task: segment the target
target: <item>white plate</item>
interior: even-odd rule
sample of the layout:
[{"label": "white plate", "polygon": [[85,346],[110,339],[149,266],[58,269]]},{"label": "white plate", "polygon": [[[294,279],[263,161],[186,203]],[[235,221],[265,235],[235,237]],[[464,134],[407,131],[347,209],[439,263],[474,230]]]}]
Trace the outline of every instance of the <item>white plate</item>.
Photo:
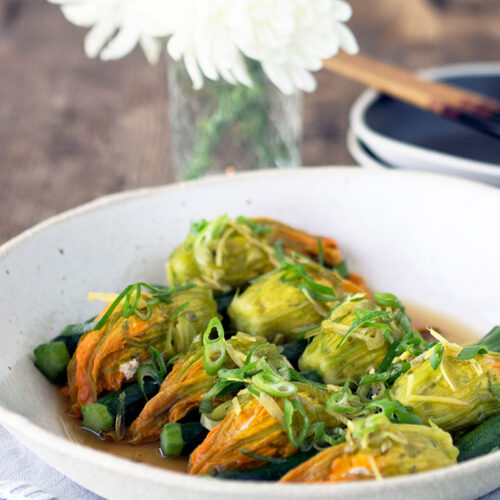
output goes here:
[{"label": "white plate", "polygon": [[500,319],[500,280],[498,215],[500,211],[500,195],[495,189],[457,179],[407,172],[370,172],[350,167],[261,172],[129,192],[107,197],[65,213],[31,229],[0,248],[0,422],[43,459],[75,481],[105,497],[125,499],[158,498],[219,500],[232,499],[327,499],[448,498],[461,499],[474,498],[499,486],[500,452],[449,468],[390,480],[336,485],[292,485],[239,483],[192,477],[129,461],[70,442],[60,424],[54,389],[32,366],[31,351],[37,344],[48,340],[67,323],[81,320],[96,312],[98,305],[85,302],[88,290],[117,291],[132,281],[163,282],[165,258],[185,236],[191,220],[220,214],[275,217],[317,233],[336,237],[352,269],[364,275],[372,289],[397,293],[403,299],[432,308],[484,333]]},{"label": "white plate", "polygon": [[352,129],[349,129],[347,135],[347,146],[349,151],[351,155],[356,161],[359,165],[365,168],[373,170],[383,170],[389,168],[393,168],[385,164],[380,160],[371,154],[361,142],[355,135]]},{"label": "white plate", "polygon": [[[371,127],[367,121],[367,113],[380,97],[380,93],[373,90],[367,90],[360,96],[351,109],[350,121],[352,129],[357,138],[367,145],[374,154],[386,163],[401,168],[433,172],[463,177],[476,180],[494,185],[500,186],[500,159],[495,164],[484,161],[478,161],[428,148],[417,146],[420,136],[428,141],[425,123],[425,115],[433,124],[437,120],[442,120],[443,128],[450,128],[450,135],[446,140],[451,140],[454,133],[465,135],[457,135],[457,142],[462,137],[466,137],[472,141],[484,141],[488,143],[493,140],[472,130],[463,129],[461,125],[450,123],[429,114],[421,115],[421,120],[413,122],[411,118],[401,119],[397,122],[406,135],[410,134],[417,140],[407,141],[399,140],[381,131],[393,117],[389,116],[382,120],[379,127]],[[475,63],[446,66],[420,72],[425,78],[432,79],[454,78],[464,76],[500,76],[500,63]],[[412,116],[416,116],[415,111],[408,109]]]}]

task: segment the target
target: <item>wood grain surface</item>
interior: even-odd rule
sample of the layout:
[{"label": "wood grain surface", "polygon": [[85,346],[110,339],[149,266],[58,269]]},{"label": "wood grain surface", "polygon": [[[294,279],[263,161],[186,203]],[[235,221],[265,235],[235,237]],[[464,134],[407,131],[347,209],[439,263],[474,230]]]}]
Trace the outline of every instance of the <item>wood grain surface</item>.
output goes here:
[{"label": "wood grain surface", "polygon": [[[150,67],[139,50],[119,61],[106,63],[87,59],[82,51],[85,31],[66,22],[57,7],[42,0],[0,0],[0,243],[48,216],[110,192],[171,182],[168,107],[164,60],[158,66]],[[413,69],[455,62],[500,59],[500,1],[491,0],[351,0],[355,14],[351,25],[365,53]],[[345,145],[349,109],[363,87],[328,73],[318,73],[318,91],[305,97],[303,160],[304,165],[353,164]]]}]

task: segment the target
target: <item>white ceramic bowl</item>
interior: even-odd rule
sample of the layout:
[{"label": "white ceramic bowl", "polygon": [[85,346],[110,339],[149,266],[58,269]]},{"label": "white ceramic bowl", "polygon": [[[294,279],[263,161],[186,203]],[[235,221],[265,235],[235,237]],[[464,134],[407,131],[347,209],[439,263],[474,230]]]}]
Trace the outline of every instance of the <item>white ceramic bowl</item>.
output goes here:
[{"label": "white ceramic bowl", "polygon": [[[381,94],[373,90],[367,90],[360,96],[351,109],[350,123],[355,136],[369,147],[372,152],[385,163],[394,167],[440,173],[468,178],[494,185],[500,186],[500,141],[444,119],[391,100],[380,101]],[[421,71],[422,76],[429,79],[447,80],[470,79],[467,84],[487,92],[500,98],[500,63],[475,63],[448,66]],[[490,149],[491,153],[480,160],[467,157],[468,151],[475,146],[480,152]],[[456,148],[456,153],[451,152]]]},{"label": "white ceramic bowl", "polygon": [[372,289],[397,293],[402,299],[428,306],[484,333],[499,320],[500,282],[498,215],[500,211],[500,197],[497,190],[461,180],[408,172],[371,172],[353,168],[327,168],[286,171],[269,171],[129,192],[107,197],[55,217],[20,235],[0,248],[0,423],[42,458],[75,481],[105,497],[125,499],[158,498],[219,500],[230,499],[337,499],[438,498],[471,499],[499,487],[500,452],[449,468],[390,480],[334,485],[290,485],[229,482],[193,477],[129,461],[69,441],[60,424],[54,388],[32,367],[31,352],[36,345],[50,338],[67,323],[87,317],[99,307],[84,300],[89,290],[118,291],[132,281],[163,281],[165,259],[186,234],[191,220],[223,214],[267,215],[337,239],[352,269],[364,275]]}]

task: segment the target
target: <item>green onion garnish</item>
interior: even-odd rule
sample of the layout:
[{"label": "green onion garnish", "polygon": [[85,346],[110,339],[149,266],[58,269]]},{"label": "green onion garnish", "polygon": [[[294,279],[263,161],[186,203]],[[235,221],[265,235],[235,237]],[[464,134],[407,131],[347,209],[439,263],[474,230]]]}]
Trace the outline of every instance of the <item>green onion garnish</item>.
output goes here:
[{"label": "green onion garnish", "polygon": [[190,231],[194,236],[196,236],[202,232],[206,227],[208,225],[208,221],[205,219],[201,219],[201,220],[197,222],[195,221],[191,222]]},{"label": "green onion garnish", "polygon": [[236,220],[241,223],[245,225],[251,229],[254,235],[268,234],[268,233],[272,231],[272,229],[271,228],[251,220],[243,216],[238,216]]},{"label": "green onion garnish", "polygon": [[158,374],[151,364],[145,364],[147,365],[142,365],[138,368],[137,373],[137,380],[139,387],[143,394],[146,401],[148,400],[145,390],[144,384],[144,380],[147,376],[152,379],[156,382],[160,381]]},{"label": "green onion garnish", "polygon": [[162,355],[156,348],[150,347],[152,353],[152,357],[151,364],[153,368],[157,374],[159,378],[162,382],[167,373],[167,368],[164,360]]},{"label": "green onion garnish", "polygon": [[352,394],[349,385],[350,381],[348,379],[341,390],[331,394],[328,399],[326,405],[327,409],[334,412],[344,414],[351,415],[363,410],[364,406],[360,397]]},{"label": "green onion garnish", "polygon": [[480,344],[483,345],[487,348],[492,352],[500,352],[500,326],[496,326],[480,340]]},{"label": "green onion garnish", "polygon": [[435,345],[431,355],[430,362],[431,366],[433,370],[437,370],[439,367],[442,361],[444,354],[444,345],[439,343]]},{"label": "green onion garnish", "polygon": [[297,391],[297,387],[292,383],[275,373],[268,365],[264,365],[263,371],[253,376],[251,380],[253,385],[262,391],[265,392],[271,396],[278,397],[285,397],[293,395]]},{"label": "green onion garnish", "polygon": [[244,366],[249,365],[253,356],[257,350],[270,344],[268,343],[270,342],[263,342],[261,343],[256,345],[252,347],[249,351],[245,360]]},{"label": "green onion garnish", "polygon": [[[226,355],[226,346],[224,336],[224,329],[220,320],[215,316],[209,323],[203,337],[204,352],[203,356],[204,362],[204,368],[207,374],[211,375],[215,375],[224,362]],[[217,337],[213,339],[209,338],[214,328],[217,333]]]},{"label": "green onion garnish", "polygon": [[[308,433],[309,429],[309,418],[301,402],[296,397],[291,401],[287,399],[284,402],[284,419],[285,429],[290,441],[295,448],[300,448]],[[299,431],[296,436],[293,429],[294,425],[294,415],[298,417],[299,421],[295,427],[298,427]]]},{"label": "green onion garnish", "polygon": [[367,409],[372,410],[376,408],[381,409],[385,416],[393,422],[398,423],[406,423],[420,425],[422,424],[421,419],[398,401],[397,400],[393,401],[386,398],[370,402],[366,406]]},{"label": "green onion garnish", "polygon": [[282,243],[279,239],[278,241],[275,242],[275,250],[277,259],[280,264],[285,261],[285,255]]},{"label": "green onion garnish", "polygon": [[378,305],[390,307],[392,309],[397,309],[401,307],[401,304],[398,298],[394,295],[390,293],[374,293],[375,300]]},{"label": "green onion garnish", "polygon": [[[128,318],[133,315],[138,316],[141,320],[145,321],[149,320],[152,314],[152,307],[160,302],[169,303],[173,303],[172,296],[173,294],[193,288],[194,284],[171,288],[160,286],[153,286],[142,282],[127,286],[118,296],[108,308],[106,312],[95,325],[94,330],[99,330],[104,326],[112,314],[123,300],[122,312],[122,316]],[[145,311],[141,312],[138,307],[143,287],[152,297],[145,300]]]},{"label": "green onion garnish", "polygon": [[458,355],[456,359],[459,360],[467,360],[474,359],[476,355],[481,355],[486,354],[490,351],[484,346],[480,345],[472,345],[463,348]]},{"label": "green onion garnish", "polygon": [[184,310],[189,306],[189,302],[185,302],[185,303],[176,308],[171,314],[169,319],[172,321]]},{"label": "green onion garnish", "polygon": [[[386,323],[388,323],[394,320],[394,315],[388,311],[370,311],[362,309],[358,309],[355,311],[357,319],[353,322],[348,330],[337,345],[337,348],[341,346],[353,330],[361,327],[382,329],[386,332],[390,334],[392,330]],[[383,324],[374,321],[379,320]]]},{"label": "green onion garnish", "polygon": [[392,385],[397,378],[401,375],[409,370],[411,366],[409,362],[401,362],[392,364],[387,371],[381,372],[377,371],[371,374],[367,374],[362,377],[358,385],[369,385],[374,383],[387,382],[387,385]]},{"label": "green onion garnish", "polygon": [[255,385],[250,384],[247,386],[247,390],[252,394],[258,398],[259,396],[260,398],[260,392],[253,386]]}]

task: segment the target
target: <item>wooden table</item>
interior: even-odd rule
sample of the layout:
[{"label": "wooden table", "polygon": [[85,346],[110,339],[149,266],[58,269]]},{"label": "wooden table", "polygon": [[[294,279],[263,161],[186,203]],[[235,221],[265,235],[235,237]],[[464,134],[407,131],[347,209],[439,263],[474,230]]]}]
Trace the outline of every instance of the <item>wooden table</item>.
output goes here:
[{"label": "wooden table", "polygon": [[[139,50],[122,60],[105,63],[85,58],[82,46],[85,31],[67,23],[57,7],[40,0],[0,0],[0,243],[50,215],[110,192],[171,182],[165,62],[150,68]],[[498,59],[500,54],[500,1],[490,0],[352,0],[355,16],[351,25],[366,53],[414,68],[464,61]],[[322,71],[318,76],[318,91],[305,99],[303,161],[306,165],[353,164],[345,145],[349,109],[362,87]]]}]

